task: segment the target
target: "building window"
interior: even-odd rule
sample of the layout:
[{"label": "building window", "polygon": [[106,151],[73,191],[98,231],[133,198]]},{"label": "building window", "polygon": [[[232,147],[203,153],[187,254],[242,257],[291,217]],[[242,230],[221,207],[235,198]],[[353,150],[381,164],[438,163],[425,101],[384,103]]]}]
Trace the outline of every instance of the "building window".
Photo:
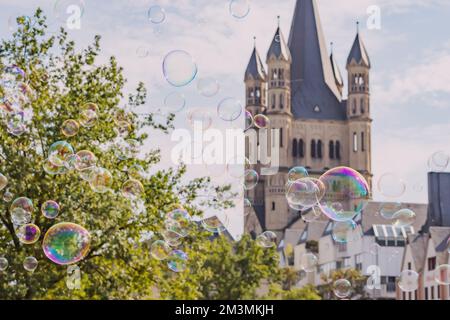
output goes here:
[{"label": "building window", "polygon": [[281,93],[279,97],[280,99],[280,109],[284,109],[284,95],[282,94]]},{"label": "building window", "polygon": [[317,145],[317,157],[320,159],[322,159],[323,155],[322,145],[322,141],[320,140],[318,140]]},{"label": "building window", "polygon": [[334,143],[335,142],[331,141],[329,143],[329,157],[330,159],[334,159],[334,150],[335,152],[334,147],[335,149]]},{"label": "building window", "polygon": [[408,299],[411,300],[412,300],[412,292],[409,292],[408,295]]},{"label": "building window", "polygon": [[316,142],[317,141],[313,140],[311,142],[311,158],[314,158],[312,159],[316,158]]},{"label": "building window", "polygon": [[441,298],[441,291],[440,290],[441,288],[438,284],[437,289],[437,294],[439,301]]},{"label": "building window", "polygon": [[297,151],[298,147],[297,143],[297,139],[293,139],[292,151],[292,155],[295,159],[296,158],[298,153]]},{"label": "building window", "polygon": [[411,262],[408,262],[408,270],[412,270],[412,266]]},{"label": "building window", "polygon": [[271,105],[272,109],[275,109],[276,105],[276,98],[275,94],[272,94]]},{"label": "building window", "polygon": [[365,137],[364,132],[361,132],[361,149],[364,153],[365,149]]},{"label": "building window", "polygon": [[428,270],[431,271],[435,270],[436,268],[436,257],[433,257],[428,259]]},{"label": "building window", "polygon": [[276,206],[275,202],[272,202],[272,211],[275,211]]},{"label": "building window", "polygon": [[428,287],[426,287],[425,290],[425,300],[428,300]]},{"label": "building window", "polygon": [[365,112],[365,103],[364,98],[361,98],[361,107],[360,105],[361,114],[364,114]]},{"label": "building window", "polygon": [[283,128],[278,129],[280,130],[280,146],[282,149],[283,145]]},{"label": "building window", "polygon": [[353,151],[356,152],[358,151],[358,137],[356,132],[354,132],[353,137]]},{"label": "building window", "polygon": [[430,287],[431,295],[431,300],[434,300],[435,298],[435,286],[431,286],[433,287]]},{"label": "building window", "polygon": [[340,142],[338,141],[336,141],[335,146],[336,150],[335,151],[336,159],[340,160],[341,159],[340,146]]},{"label": "building window", "polygon": [[298,147],[299,156],[300,158],[304,158],[304,143],[303,139],[300,139],[299,142],[299,149]]},{"label": "building window", "polygon": [[407,293],[403,292],[403,300],[406,300],[406,294]]},{"label": "building window", "polygon": [[356,114],[357,110],[357,100],[355,99],[353,99],[352,113],[355,114]]},{"label": "building window", "polygon": [[414,293],[414,296],[415,300],[418,300],[418,290],[416,289]]}]

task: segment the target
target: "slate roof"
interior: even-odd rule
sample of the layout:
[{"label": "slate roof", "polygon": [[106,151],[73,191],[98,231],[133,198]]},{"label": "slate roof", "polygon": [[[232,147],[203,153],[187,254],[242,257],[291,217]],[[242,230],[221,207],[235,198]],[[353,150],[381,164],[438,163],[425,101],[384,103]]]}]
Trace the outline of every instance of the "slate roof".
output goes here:
[{"label": "slate roof", "polygon": [[350,65],[352,61],[354,61],[358,64],[361,64],[370,68],[371,66],[370,59],[369,57],[366,49],[359,33],[359,31],[356,36],[349,55],[347,59],[347,65]]},{"label": "slate roof", "polygon": [[277,59],[283,58],[286,62],[291,60],[291,56],[290,51],[287,45],[283,34],[280,28],[281,27],[278,27],[274,36],[271,44],[267,54],[267,59],[268,61],[273,54]]},{"label": "slate roof", "polygon": [[339,86],[343,86],[344,84],[343,78],[341,72],[337,63],[334,57],[334,56],[333,52],[330,56],[330,60],[332,67],[333,73],[335,80],[336,84]]},{"label": "slate roof", "polygon": [[434,226],[439,226],[450,227],[450,173],[444,173],[430,172],[428,175],[428,194],[429,204],[428,213],[430,218],[424,228],[424,232],[427,232],[429,227]]},{"label": "slate roof", "polygon": [[246,70],[245,75],[245,80],[247,80],[251,77],[252,79],[259,80],[266,80],[267,76],[264,66],[257,50],[255,46],[253,51]]},{"label": "slate roof", "polygon": [[[316,1],[314,0],[297,0],[288,43],[292,58],[291,73],[292,111],[295,118],[331,120],[347,120],[346,108],[341,103],[342,98],[337,86],[332,66],[326,47]],[[316,106],[319,106],[320,112],[314,112]]]},{"label": "slate roof", "polygon": [[428,237],[422,235],[417,234],[413,235],[409,235],[408,238],[408,242],[410,246],[413,259],[415,267],[418,272],[422,271],[425,264],[425,261],[428,241]]}]

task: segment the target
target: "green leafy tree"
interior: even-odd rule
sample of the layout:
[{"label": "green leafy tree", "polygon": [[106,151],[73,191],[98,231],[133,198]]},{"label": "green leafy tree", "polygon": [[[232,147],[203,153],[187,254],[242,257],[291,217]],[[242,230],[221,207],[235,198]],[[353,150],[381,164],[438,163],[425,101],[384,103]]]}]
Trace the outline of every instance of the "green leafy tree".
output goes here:
[{"label": "green leafy tree", "polygon": [[[11,217],[10,203],[0,201],[0,255],[8,259],[10,265],[6,272],[0,273],[0,299],[88,299],[143,299],[158,296],[165,298],[201,298],[205,294],[191,278],[190,270],[203,270],[200,262],[206,265],[210,255],[214,252],[208,239],[210,235],[195,224],[180,248],[189,256],[187,270],[178,274],[168,270],[166,263],[151,258],[148,241],[144,241],[143,235],[153,232],[156,239],[164,228],[164,214],[181,205],[193,216],[199,216],[203,213],[193,205],[199,191],[209,190],[217,193],[210,203],[219,209],[231,205],[222,195],[229,187],[211,187],[208,179],[197,179],[187,183],[180,182],[186,167],[158,171],[152,175],[144,175],[140,178],[145,190],[143,208],[140,213],[120,193],[121,185],[129,179],[126,169],[138,164],[146,172],[160,160],[159,150],[151,150],[141,157],[119,160],[113,147],[108,145],[117,138],[117,126],[114,120],[125,119],[128,123],[128,138],[134,139],[143,147],[150,129],[169,131],[172,127],[173,115],[169,116],[165,124],[156,124],[151,114],[143,118],[136,114],[136,108],[145,104],[147,93],[143,85],[139,84],[135,93],[125,97],[123,91],[126,80],[115,58],[111,57],[106,65],[96,65],[96,58],[100,52],[100,37],[96,37],[91,45],[79,52],[63,28],[56,37],[46,35],[46,20],[39,8],[32,19],[18,18],[18,29],[10,40],[3,40],[0,45],[0,71],[6,66],[16,65],[26,72],[28,85],[34,90],[34,97],[24,107],[32,116],[27,125],[27,131],[19,137],[9,134],[6,127],[8,114],[2,113],[3,118],[0,122],[0,172],[10,180],[7,189],[17,197],[25,196],[33,200],[34,208],[33,221],[41,230],[43,235],[55,222],[75,222],[90,231],[92,237],[90,253],[78,264],[82,272],[81,290],[68,290],[65,283],[67,268],[53,263],[45,257],[39,241],[33,245],[25,245],[19,242]],[[53,176],[42,169],[48,157],[49,146],[59,140],[67,140],[76,151],[90,150],[98,157],[97,165],[109,170],[113,177],[112,191],[102,194],[94,192],[75,170]],[[60,133],[64,120],[80,118],[81,107],[87,102],[98,104],[98,119],[91,129],[81,127],[78,135],[67,139]],[[50,199],[57,201],[61,206],[61,214],[53,221],[46,219],[39,213],[40,205]],[[28,256],[35,256],[40,265],[34,273],[26,272],[21,263]],[[264,254],[250,244],[249,254]],[[251,288],[254,284],[252,279],[247,287]],[[127,103],[127,109],[120,107],[123,103]],[[240,292],[231,296],[239,297]]]},{"label": "green leafy tree", "polygon": [[342,279],[346,279],[350,282],[352,287],[351,294],[348,298],[354,298],[363,299],[366,297],[365,288],[367,277],[361,274],[360,270],[352,269],[342,269],[331,272],[329,276],[325,275],[322,275],[322,281],[325,283],[318,288],[321,295],[323,299],[337,299],[334,293],[334,285],[335,281]]}]

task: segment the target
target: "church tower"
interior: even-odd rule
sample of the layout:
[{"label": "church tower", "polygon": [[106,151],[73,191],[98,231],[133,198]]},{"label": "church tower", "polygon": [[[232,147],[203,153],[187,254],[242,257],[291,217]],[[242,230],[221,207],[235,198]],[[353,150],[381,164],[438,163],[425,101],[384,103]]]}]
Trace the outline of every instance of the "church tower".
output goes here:
[{"label": "church tower", "polygon": [[372,177],[371,170],[371,126],[372,120],[370,116],[370,87],[369,78],[371,66],[369,57],[360,35],[358,26],[357,34],[347,60],[348,82],[348,90],[347,113],[349,124],[349,166],[357,170],[363,174],[371,186]]},{"label": "church tower", "polygon": [[246,95],[246,110],[252,113],[253,116],[257,114],[261,114],[266,111],[267,81],[267,75],[265,69],[258,52],[255,44],[255,46],[246,70],[244,79],[245,83]]},{"label": "church tower", "polygon": [[291,165],[290,152],[290,141],[292,124],[293,120],[291,106],[291,55],[278,21],[278,25],[267,54],[266,62],[268,67],[268,101],[266,114],[270,121],[270,128],[278,130],[279,138],[271,134],[271,139],[279,139],[279,169],[277,174],[265,177],[265,207],[266,209],[265,220],[267,228],[273,231],[278,231],[282,232],[284,227],[289,223],[289,207],[286,201],[285,192],[286,180],[288,169]]}]

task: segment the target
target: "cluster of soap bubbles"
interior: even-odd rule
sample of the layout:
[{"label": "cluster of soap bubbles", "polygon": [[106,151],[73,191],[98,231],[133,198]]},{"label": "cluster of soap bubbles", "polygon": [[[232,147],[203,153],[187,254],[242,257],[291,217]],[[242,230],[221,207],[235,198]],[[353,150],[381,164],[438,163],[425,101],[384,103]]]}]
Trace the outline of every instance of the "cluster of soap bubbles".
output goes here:
[{"label": "cluster of soap bubbles", "polygon": [[27,83],[27,77],[25,71],[16,65],[12,65],[4,68],[1,75],[0,80],[0,118],[5,122],[8,133],[14,136],[18,137],[24,134],[27,130],[27,126],[26,111],[28,106],[35,97],[35,92]]},{"label": "cluster of soap bubbles", "polygon": [[166,214],[164,224],[166,229],[161,233],[164,240],[156,240],[151,246],[151,254],[153,258],[161,261],[165,260],[169,269],[175,272],[182,272],[186,270],[188,258],[187,254],[181,250],[177,249],[181,244],[182,239],[188,236],[192,226],[192,219],[188,212],[182,208],[178,208]]}]

